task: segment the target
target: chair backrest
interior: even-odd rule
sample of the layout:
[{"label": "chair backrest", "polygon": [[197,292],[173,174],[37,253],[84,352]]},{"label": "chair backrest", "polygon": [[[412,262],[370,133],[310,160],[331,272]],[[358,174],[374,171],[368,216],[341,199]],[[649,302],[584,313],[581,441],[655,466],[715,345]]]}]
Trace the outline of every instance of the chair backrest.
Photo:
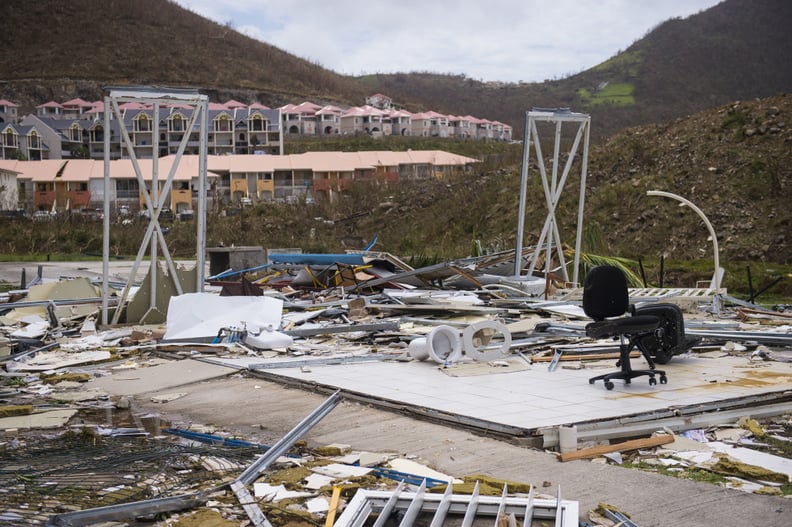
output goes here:
[{"label": "chair backrest", "polygon": [[606,318],[624,315],[629,307],[629,296],[626,278],[622,270],[617,267],[608,265],[600,265],[589,270],[584,281],[583,300],[583,309],[587,316],[595,320],[602,320]]}]

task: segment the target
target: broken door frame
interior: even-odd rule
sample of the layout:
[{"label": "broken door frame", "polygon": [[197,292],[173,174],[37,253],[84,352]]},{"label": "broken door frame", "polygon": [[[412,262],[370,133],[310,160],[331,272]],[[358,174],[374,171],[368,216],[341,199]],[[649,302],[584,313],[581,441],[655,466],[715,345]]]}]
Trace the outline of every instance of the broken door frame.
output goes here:
[{"label": "broken door frame", "polygon": [[[527,275],[532,276],[540,252],[545,249],[545,276],[549,276],[552,251],[555,246],[564,280],[569,280],[560,236],[555,216],[555,211],[562,191],[573,164],[581,139],[583,143],[580,189],[578,207],[577,230],[572,282],[577,283],[580,258],[585,190],[587,171],[590,128],[590,115],[555,108],[557,109],[536,109],[526,112],[521,179],[517,240],[515,255],[522,255],[523,245],[529,157],[532,140],[536,154],[548,212],[540,237],[535,247]],[[551,175],[547,173],[536,126],[536,121],[555,123],[555,136]],[[578,123],[578,130],[559,181],[558,177],[561,131],[563,122]],[[522,275],[522,259],[516,256],[514,275],[519,279]]]},{"label": "broken door frame", "polygon": [[[143,318],[157,305],[156,269],[158,264],[157,252],[158,242],[167,264],[171,278],[178,294],[182,294],[182,288],[159,222],[159,216],[170,191],[175,173],[192,132],[198,122],[199,129],[198,210],[196,221],[196,263],[197,267],[196,290],[203,293],[205,265],[206,199],[207,178],[208,110],[208,97],[190,89],[172,89],[164,90],[142,87],[112,87],[104,101],[104,203],[102,324],[108,324],[110,217],[110,153],[111,115],[115,118],[125,147],[132,163],[149,214],[149,223],[131,271],[113,316],[113,324],[117,323],[147,247],[150,247],[150,282],[151,288],[149,309]],[[194,109],[161,192],[159,192],[158,177],[160,106],[162,102],[175,102]],[[119,108],[119,102],[151,104],[153,108],[152,151],[152,178],[151,195],[147,191],[135,150]]]}]

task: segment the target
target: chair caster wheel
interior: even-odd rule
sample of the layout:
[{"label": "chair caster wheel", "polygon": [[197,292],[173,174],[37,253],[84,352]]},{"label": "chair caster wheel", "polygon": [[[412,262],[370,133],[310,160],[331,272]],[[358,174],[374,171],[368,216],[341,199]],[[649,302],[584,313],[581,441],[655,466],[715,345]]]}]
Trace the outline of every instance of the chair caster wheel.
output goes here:
[{"label": "chair caster wheel", "polygon": [[589,379],[589,384],[595,384],[595,380],[593,379]]},{"label": "chair caster wheel", "polygon": [[604,382],[604,385],[607,390],[611,390],[615,387],[614,386],[613,382],[609,380]]},{"label": "chair caster wheel", "polygon": [[661,375],[663,376],[660,376],[660,384],[667,384],[667,377],[665,375]]},{"label": "chair caster wheel", "polygon": [[650,377],[649,380],[649,385],[652,386],[657,384],[657,381],[655,377]]},{"label": "chair caster wheel", "polygon": [[624,381],[625,384],[627,385],[631,384],[631,379],[629,378],[625,378]]}]

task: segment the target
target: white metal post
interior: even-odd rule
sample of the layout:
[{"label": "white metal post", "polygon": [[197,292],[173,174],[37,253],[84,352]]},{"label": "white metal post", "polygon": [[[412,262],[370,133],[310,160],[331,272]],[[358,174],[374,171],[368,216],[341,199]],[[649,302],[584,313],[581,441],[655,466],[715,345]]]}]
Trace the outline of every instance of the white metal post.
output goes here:
[{"label": "white metal post", "polygon": [[103,190],[104,196],[103,243],[103,270],[102,293],[102,304],[101,325],[107,325],[108,321],[109,279],[109,257],[110,235],[109,223],[110,221],[108,208],[109,204],[110,180],[110,137],[111,133],[110,122],[110,101],[109,97],[104,97],[104,135],[103,139],[104,147],[104,186]]},{"label": "white metal post", "polygon": [[520,277],[522,272],[522,258],[526,202],[527,184],[527,171],[529,160],[531,130],[529,126],[529,112],[526,112],[526,116],[523,146],[522,166],[521,171],[520,196],[518,216],[517,235],[515,254],[515,260],[514,277]]}]

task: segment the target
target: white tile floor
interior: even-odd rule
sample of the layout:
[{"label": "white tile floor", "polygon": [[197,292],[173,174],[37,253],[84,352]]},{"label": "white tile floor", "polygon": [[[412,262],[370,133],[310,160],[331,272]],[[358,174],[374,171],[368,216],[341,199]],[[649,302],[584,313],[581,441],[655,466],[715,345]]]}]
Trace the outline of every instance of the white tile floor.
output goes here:
[{"label": "white tile floor", "polygon": [[[307,368],[287,368],[267,369],[269,373],[304,381],[371,395],[380,398],[504,425],[528,429],[577,423],[588,420],[613,418],[621,416],[792,389],[792,364],[776,362],[753,362],[741,357],[704,358],[695,356],[676,356],[669,364],[657,366],[667,372],[668,384],[649,386],[647,377],[635,378],[629,386],[618,380],[614,381],[615,389],[607,391],[600,381],[592,385],[587,381],[592,376],[616,370],[614,361],[591,364],[584,369],[568,369],[563,362],[555,371],[549,372],[546,362],[533,364],[527,370],[503,373],[503,368],[492,367],[492,373],[466,376],[453,376],[443,372],[441,366],[433,362],[372,362],[331,365],[314,364]],[[217,360],[230,365],[266,364],[269,359],[247,358]],[[637,369],[646,365],[641,359],[632,359],[633,367]]]}]

